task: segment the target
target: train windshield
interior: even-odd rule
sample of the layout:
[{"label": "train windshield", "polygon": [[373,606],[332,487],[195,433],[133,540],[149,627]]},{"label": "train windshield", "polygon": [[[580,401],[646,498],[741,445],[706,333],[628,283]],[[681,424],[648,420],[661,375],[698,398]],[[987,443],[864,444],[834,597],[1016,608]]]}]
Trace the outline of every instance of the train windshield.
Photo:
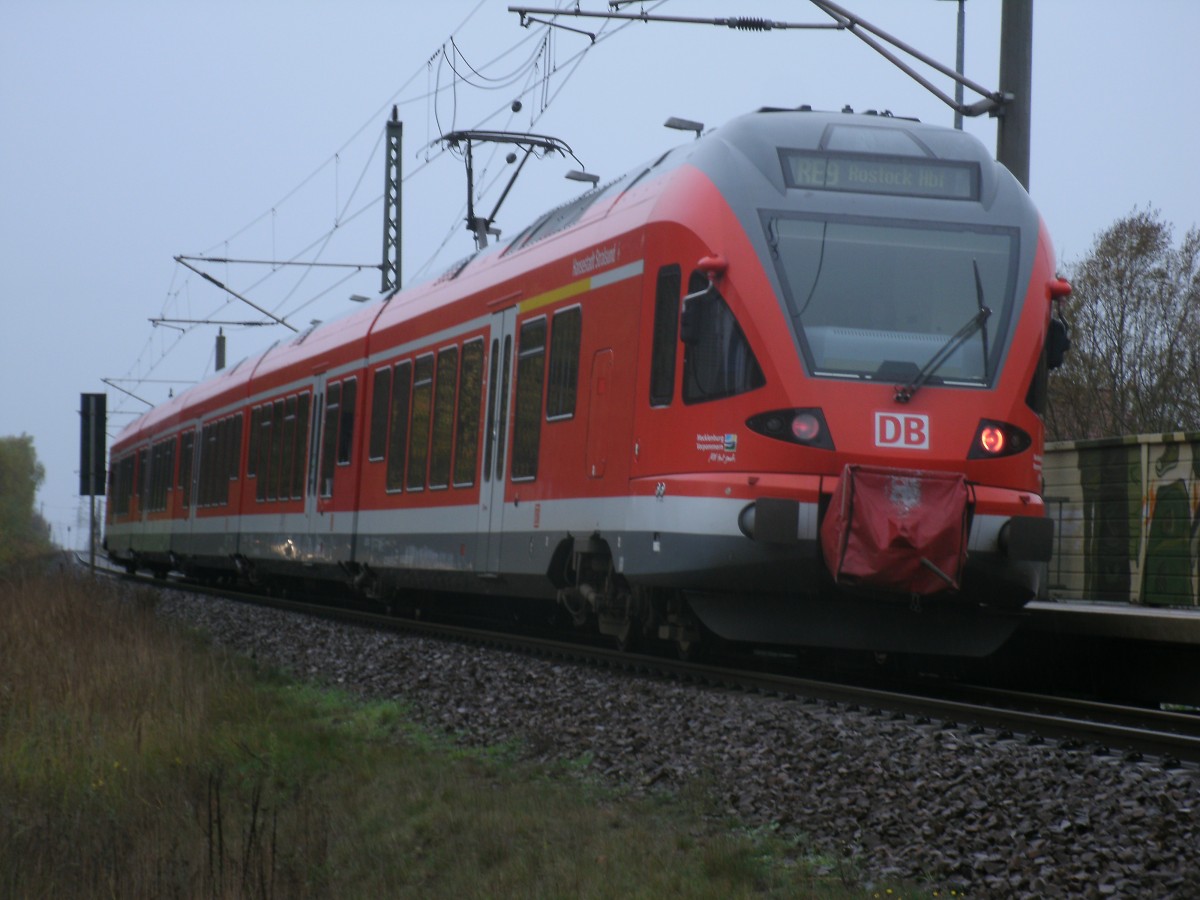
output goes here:
[{"label": "train windshield", "polygon": [[[765,218],[767,234],[785,294],[785,299],[810,372],[818,375],[904,382],[918,375],[940,352],[946,356],[927,376],[926,383],[986,386],[995,374],[1012,310],[1017,248],[1017,230],[964,225],[821,219],[778,216]],[[979,324],[968,339],[952,340],[974,318]]]}]

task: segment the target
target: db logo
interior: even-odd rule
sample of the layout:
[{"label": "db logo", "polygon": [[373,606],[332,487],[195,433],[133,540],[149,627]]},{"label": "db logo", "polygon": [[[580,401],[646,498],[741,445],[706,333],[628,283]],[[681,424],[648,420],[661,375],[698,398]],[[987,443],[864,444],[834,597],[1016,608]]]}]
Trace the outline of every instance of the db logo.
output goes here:
[{"label": "db logo", "polygon": [[875,412],[875,443],[877,447],[911,449],[929,449],[929,418],[925,415],[903,414]]}]

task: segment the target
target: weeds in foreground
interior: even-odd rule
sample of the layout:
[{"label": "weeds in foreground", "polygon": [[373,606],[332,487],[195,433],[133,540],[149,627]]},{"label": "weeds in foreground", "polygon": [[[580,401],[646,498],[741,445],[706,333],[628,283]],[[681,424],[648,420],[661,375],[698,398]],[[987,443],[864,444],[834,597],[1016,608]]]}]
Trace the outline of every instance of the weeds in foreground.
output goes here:
[{"label": "weeds in foreground", "polygon": [[228,897],[505,896],[654,897],[847,896],[841,886],[797,862],[798,848],[772,833],[733,833],[690,799],[636,803],[591,784],[522,762],[513,746],[466,752],[410,724],[400,704],[369,702],[262,673],[162,624],[155,616],[153,594],[127,595],[101,582],[66,576],[0,580],[0,896]]}]

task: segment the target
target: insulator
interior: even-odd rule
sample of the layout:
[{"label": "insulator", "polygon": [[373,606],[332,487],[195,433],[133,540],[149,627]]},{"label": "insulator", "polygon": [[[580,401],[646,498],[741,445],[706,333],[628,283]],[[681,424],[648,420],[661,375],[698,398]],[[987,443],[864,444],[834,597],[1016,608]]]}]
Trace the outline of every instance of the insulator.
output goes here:
[{"label": "insulator", "polygon": [[775,27],[775,23],[771,20],[755,17],[735,17],[728,20],[728,25],[731,29],[751,31],[766,31],[771,30]]}]

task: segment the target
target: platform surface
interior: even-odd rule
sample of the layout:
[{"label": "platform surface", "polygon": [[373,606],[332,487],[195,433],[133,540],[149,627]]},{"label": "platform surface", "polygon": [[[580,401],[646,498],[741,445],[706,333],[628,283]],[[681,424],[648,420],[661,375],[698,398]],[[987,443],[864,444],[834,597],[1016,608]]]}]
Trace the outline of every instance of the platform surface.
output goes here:
[{"label": "platform surface", "polygon": [[1140,606],[1111,602],[1076,600],[1033,601],[1024,607],[1030,618],[1021,628],[1072,634],[1143,640],[1175,644],[1200,644],[1200,608],[1167,608]]}]

